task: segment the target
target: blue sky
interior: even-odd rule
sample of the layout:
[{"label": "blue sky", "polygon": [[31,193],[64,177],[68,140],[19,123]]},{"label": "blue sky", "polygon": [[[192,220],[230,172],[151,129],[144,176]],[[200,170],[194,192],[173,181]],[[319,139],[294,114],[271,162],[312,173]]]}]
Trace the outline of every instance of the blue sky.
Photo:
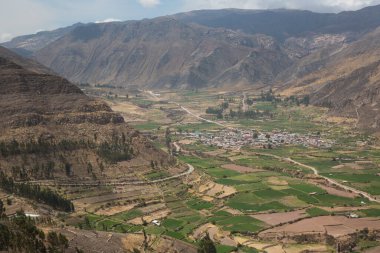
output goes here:
[{"label": "blue sky", "polygon": [[288,8],[295,9],[305,9],[320,12],[337,12],[345,10],[356,10],[371,5],[380,4],[380,0],[0,0],[0,42],[8,40],[15,36],[34,33],[43,30],[50,30],[69,25],[78,22],[92,22],[108,20],[126,20],[148,18],[192,10],[199,9],[208,9],[231,8],[254,9]]}]

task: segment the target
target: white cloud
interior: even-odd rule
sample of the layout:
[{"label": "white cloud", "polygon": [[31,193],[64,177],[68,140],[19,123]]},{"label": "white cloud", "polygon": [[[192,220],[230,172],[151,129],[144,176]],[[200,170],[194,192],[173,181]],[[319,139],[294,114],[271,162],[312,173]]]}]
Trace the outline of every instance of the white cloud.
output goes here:
[{"label": "white cloud", "polygon": [[11,40],[13,36],[11,33],[4,33],[0,34],[0,43],[3,42],[5,42]]},{"label": "white cloud", "polygon": [[33,0],[14,0],[10,1],[1,1],[0,16],[0,40],[3,41],[9,40],[13,36],[30,33],[35,31],[42,27],[50,28],[55,15],[55,11],[43,4],[37,1]]},{"label": "white cloud", "polygon": [[160,4],[160,0],[138,0],[139,3],[144,7],[149,7],[147,8],[154,7]]},{"label": "white cloud", "polygon": [[115,22],[119,22],[122,20],[118,19],[112,18],[107,18],[107,19],[100,21],[95,21],[95,23],[104,23]]}]

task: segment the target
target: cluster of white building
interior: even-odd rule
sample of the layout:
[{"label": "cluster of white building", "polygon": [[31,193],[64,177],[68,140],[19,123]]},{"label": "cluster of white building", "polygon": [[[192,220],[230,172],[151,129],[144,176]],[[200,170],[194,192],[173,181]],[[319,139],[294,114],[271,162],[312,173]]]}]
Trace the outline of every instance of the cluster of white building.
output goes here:
[{"label": "cluster of white building", "polygon": [[188,137],[200,140],[203,144],[208,145],[215,146],[226,149],[239,149],[243,146],[260,147],[275,147],[283,145],[302,145],[306,147],[331,148],[334,142],[332,141],[324,139],[319,135],[315,134],[301,135],[303,134],[290,133],[282,131],[276,131],[265,133],[261,133],[254,130],[227,129],[216,132],[203,132],[187,133]]}]

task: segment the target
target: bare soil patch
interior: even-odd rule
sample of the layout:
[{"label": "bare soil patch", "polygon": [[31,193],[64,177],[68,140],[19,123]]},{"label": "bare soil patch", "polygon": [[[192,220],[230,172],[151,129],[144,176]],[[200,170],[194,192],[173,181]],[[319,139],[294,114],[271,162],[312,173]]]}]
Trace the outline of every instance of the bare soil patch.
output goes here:
[{"label": "bare soil patch", "polygon": [[296,210],[298,211],[286,212],[282,213],[262,214],[253,215],[251,216],[266,223],[273,226],[278,225],[283,223],[287,223],[293,221],[306,217],[307,215],[304,210]]},{"label": "bare soil patch", "polygon": [[156,211],[149,214],[150,215],[145,215],[141,217],[138,217],[128,221],[128,223],[135,225],[142,225],[144,220],[145,221],[149,223],[150,223],[154,220],[160,220],[167,217],[171,212],[171,210],[169,209],[165,209],[157,211]]},{"label": "bare soil patch", "polygon": [[332,251],[330,250],[329,250],[328,246],[322,244],[318,244],[302,245],[298,244],[296,245],[285,245],[284,248],[283,248],[286,253],[299,253],[310,252],[327,253]]},{"label": "bare soil patch", "polygon": [[288,182],[285,180],[283,180],[277,177],[269,177],[268,179],[268,183],[272,185],[279,186],[288,186]]},{"label": "bare soil patch", "polygon": [[327,191],[326,192],[332,195],[341,196],[341,197],[354,198],[359,196],[359,195],[355,193],[342,190],[336,189],[336,188],[324,185],[320,185],[320,183],[318,186],[323,189]]},{"label": "bare soil patch", "polygon": [[306,234],[311,233],[311,234],[320,233],[327,233],[333,236],[338,237],[346,235],[362,229],[367,228],[370,230],[376,230],[380,229],[380,219],[376,218],[368,218],[350,219],[344,216],[322,216],[303,220],[290,224],[283,225],[278,227],[266,230],[260,233],[259,236],[263,238],[271,238],[279,234],[288,235]]},{"label": "bare soil patch", "polygon": [[320,207],[320,208],[329,212],[343,212],[356,211],[364,209],[368,209],[368,207],[367,206],[363,206],[361,207],[332,207],[334,208],[328,207]]},{"label": "bare soil patch", "polygon": [[216,226],[210,223],[206,223],[198,228],[193,232],[193,237],[198,240],[202,238],[206,233],[208,233],[211,239],[215,242],[230,246],[237,246],[237,242],[232,238],[229,232],[223,231],[221,230]]},{"label": "bare soil patch", "polygon": [[254,248],[259,250],[263,250],[268,247],[273,246],[273,244],[261,242],[252,241],[252,240],[253,239],[240,236],[235,236],[234,239],[237,243],[248,247]]},{"label": "bare soil patch", "polygon": [[280,245],[276,245],[274,246],[270,246],[272,247],[265,248],[265,252],[270,253],[287,253],[282,249],[284,248]]},{"label": "bare soil patch", "polygon": [[129,205],[119,206],[115,206],[103,209],[101,209],[96,212],[94,212],[98,215],[104,215],[108,216],[115,215],[115,214],[128,211],[134,208],[135,206],[135,204],[131,204]]},{"label": "bare soil patch", "polygon": [[229,213],[233,215],[240,215],[244,214],[240,211],[239,210],[227,207],[223,208],[221,210]]},{"label": "bare soil patch", "polygon": [[197,141],[195,140],[188,139],[185,139],[178,141],[179,144],[188,145],[193,143]]},{"label": "bare soil patch", "polygon": [[[149,246],[150,250],[144,250],[144,238],[143,234],[127,234],[122,238],[122,242],[125,250],[117,252],[135,252],[135,249],[139,250],[139,251],[148,253],[152,252],[157,253],[171,253],[182,252],[195,253],[197,252],[196,248],[192,245],[173,238],[171,238],[164,236],[158,237],[151,235],[147,235],[147,242]],[[105,252],[111,252],[106,250]],[[115,252],[117,251],[112,251]]]},{"label": "bare soil patch", "polygon": [[234,164],[226,164],[221,166],[221,167],[227,169],[239,172],[240,173],[248,173],[261,172],[265,170],[250,168],[251,167],[242,166]]},{"label": "bare soil patch", "polygon": [[236,189],[230,186],[227,186],[216,183],[209,181],[209,182],[200,186],[198,190],[200,194],[202,194],[210,197],[217,198],[221,199],[227,197],[236,193]]}]

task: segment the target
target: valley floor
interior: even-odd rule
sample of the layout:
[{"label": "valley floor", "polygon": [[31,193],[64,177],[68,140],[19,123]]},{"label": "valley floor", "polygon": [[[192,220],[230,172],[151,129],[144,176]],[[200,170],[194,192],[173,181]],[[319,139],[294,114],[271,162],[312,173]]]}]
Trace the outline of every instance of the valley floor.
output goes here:
[{"label": "valley floor", "polygon": [[[338,122],[328,117],[324,108],[278,102],[262,101],[259,93],[248,90],[244,92],[217,92],[213,91],[175,92],[132,91],[105,89],[101,94],[97,88],[96,95],[104,97],[114,110],[121,113],[127,122],[153,141],[155,146],[171,154],[181,163],[190,165],[173,174],[163,170],[145,172],[137,176],[146,183],[123,183],[117,182],[94,185],[79,184],[75,185],[63,184],[57,188],[67,197],[73,200],[76,210],[73,214],[61,214],[56,222],[68,228],[63,230],[80,249],[80,238],[99,238],[106,241],[115,240],[130,251],[136,249],[148,252],[172,252],[163,246],[170,242],[174,249],[195,252],[200,239],[208,233],[216,245],[218,252],[302,252],[306,250],[321,252],[334,252],[338,245],[360,252],[380,246],[378,239],[380,210],[379,200],[380,194],[380,151],[377,140],[356,130],[352,119],[342,119]],[[227,102],[229,106],[219,115],[206,113],[207,109],[221,106]],[[239,113],[240,117],[232,117],[233,111],[255,112],[251,114]],[[42,213],[44,209],[31,208],[30,212]],[[131,246],[127,242],[137,242]],[[21,199],[14,203],[23,203]]]}]

